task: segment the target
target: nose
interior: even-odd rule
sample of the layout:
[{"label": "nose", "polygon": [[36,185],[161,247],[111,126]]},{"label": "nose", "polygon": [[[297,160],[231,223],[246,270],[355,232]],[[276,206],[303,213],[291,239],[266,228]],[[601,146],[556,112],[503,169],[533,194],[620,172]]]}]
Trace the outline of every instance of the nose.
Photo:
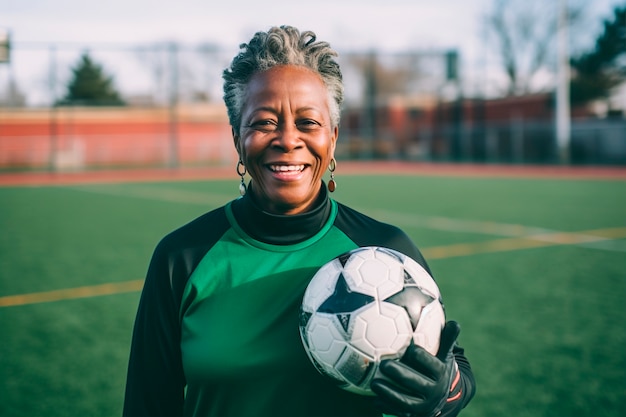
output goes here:
[{"label": "nose", "polygon": [[300,133],[295,124],[291,123],[285,123],[276,131],[277,133],[272,145],[276,148],[286,153],[298,148],[302,146],[302,142],[299,135]]}]

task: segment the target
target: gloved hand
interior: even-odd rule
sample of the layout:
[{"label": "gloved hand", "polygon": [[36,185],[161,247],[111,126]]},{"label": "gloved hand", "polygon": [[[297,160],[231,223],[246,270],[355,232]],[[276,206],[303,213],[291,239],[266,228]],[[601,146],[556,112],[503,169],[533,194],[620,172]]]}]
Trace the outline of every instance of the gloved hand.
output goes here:
[{"label": "gloved hand", "polygon": [[451,384],[458,370],[452,351],[455,342],[460,331],[458,323],[454,321],[448,321],[442,330],[439,349],[437,355],[433,356],[420,346],[411,344],[400,361],[394,360],[383,360],[378,368],[386,378],[375,378],[370,385],[373,392],[378,395],[377,402],[383,413],[403,417],[429,417],[439,415],[445,404],[448,397]]}]

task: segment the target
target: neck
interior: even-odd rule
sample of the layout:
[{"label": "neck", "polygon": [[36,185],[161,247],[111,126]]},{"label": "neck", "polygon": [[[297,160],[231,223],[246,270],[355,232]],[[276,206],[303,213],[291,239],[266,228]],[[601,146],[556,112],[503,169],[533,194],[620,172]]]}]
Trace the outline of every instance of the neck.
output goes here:
[{"label": "neck", "polygon": [[233,202],[233,212],[239,224],[246,233],[257,240],[267,243],[283,245],[297,243],[313,236],[324,226],[330,214],[331,206],[326,189],[322,186],[320,193],[314,204],[305,212],[294,214],[277,214],[269,212],[261,208],[251,192]]}]

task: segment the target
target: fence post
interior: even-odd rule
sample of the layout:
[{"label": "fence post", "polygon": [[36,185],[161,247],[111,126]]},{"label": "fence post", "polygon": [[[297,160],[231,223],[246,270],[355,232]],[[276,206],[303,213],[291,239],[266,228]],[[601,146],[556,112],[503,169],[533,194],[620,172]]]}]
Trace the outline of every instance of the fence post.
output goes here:
[{"label": "fence post", "polygon": [[56,82],[56,46],[50,44],[49,51],[50,57],[49,80],[49,84],[51,100],[51,104],[49,116],[49,134],[50,142],[48,168],[50,172],[56,172],[56,157],[58,145],[57,116],[57,105]]},{"label": "fence post", "polygon": [[524,138],[525,140],[523,119],[520,115],[516,115],[511,119],[510,129],[510,133],[512,140],[512,151],[513,161],[520,163],[524,162]]},{"label": "fence post", "polygon": [[169,155],[168,166],[171,168],[177,168],[179,163],[178,152],[178,119],[177,115],[179,79],[178,72],[178,45],[173,41],[169,46],[170,80],[169,109]]}]

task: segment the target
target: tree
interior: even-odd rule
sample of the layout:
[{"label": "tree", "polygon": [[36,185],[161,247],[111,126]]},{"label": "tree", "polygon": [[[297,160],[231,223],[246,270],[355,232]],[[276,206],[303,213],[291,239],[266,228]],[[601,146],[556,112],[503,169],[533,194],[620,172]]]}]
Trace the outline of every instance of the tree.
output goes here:
[{"label": "tree", "polygon": [[597,39],[593,48],[571,60],[571,64],[573,71],[573,77],[571,83],[571,98],[573,103],[582,103],[597,99],[605,99],[609,97],[613,88],[626,81],[626,5],[615,7],[611,19],[604,20],[603,29]]},{"label": "tree", "polygon": [[120,97],[114,86],[112,77],[106,75],[102,67],[92,60],[88,53],[84,53],[79,60],[75,68],[72,69],[73,75],[67,87],[67,95],[57,104],[66,105],[107,106],[117,106],[124,105],[124,101]]},{"label": "tree", "polygon": [[[538,87],[537,78],[542,71],[553,67],[555,40],[557,32],[558,2],[548,2],[541,0],[494,0],[493,8],[485,15],[485,29],[496,41],[496,53],[499,55],[506,79],[504,90],[505,95],[520,95],[527,94],[542,88]],[[576,26],[582,22],[584,3],[577,2],[568,9],[568,21],[570,26]]]}]

